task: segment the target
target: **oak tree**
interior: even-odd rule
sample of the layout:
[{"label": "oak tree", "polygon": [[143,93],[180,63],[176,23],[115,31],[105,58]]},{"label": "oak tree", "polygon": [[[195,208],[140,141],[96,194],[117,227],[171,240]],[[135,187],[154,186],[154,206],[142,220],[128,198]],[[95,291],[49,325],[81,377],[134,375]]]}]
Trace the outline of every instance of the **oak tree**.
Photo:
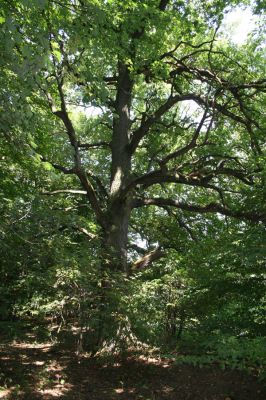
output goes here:
[{"label": "oak tree", "polygon": [[[238,5],[238,1],[193,1],[157,0],[146,1],[130,0],[62,0],[3,1],[0,13],[2,58],[1,87],[2,120],[1,130],[5,143],[14,149],[28,167],[38,169],[41,163],[51,178],[45,188],[38,179],[34,185],[43,196],[70,196],[74,205],[85,206],[90,210],[90,220],[98,227],[92,233],[87,227],[72,225],[100,247],[101,271],[115,271],[129,276],[137,270],[145,268],[168,254],[170,248],[178,248],[178,239],[166,230],[173,224],[185,232],[190,246],[198,240],[195,233],[199,215],[208,218],[213,215],[217,224],[225,224],[232,219],[245,223],[260,224],[266,221],[263,200],[265,188],[265,171],[263,151],[265,122],[262,117],[266,81],[263,75],[263,56],[262,31],[258,30],[246,44],[238,46],[226,38],[221,26],[223,18],[230,5]],[[148,222],[154,224],[150,231]]]}]

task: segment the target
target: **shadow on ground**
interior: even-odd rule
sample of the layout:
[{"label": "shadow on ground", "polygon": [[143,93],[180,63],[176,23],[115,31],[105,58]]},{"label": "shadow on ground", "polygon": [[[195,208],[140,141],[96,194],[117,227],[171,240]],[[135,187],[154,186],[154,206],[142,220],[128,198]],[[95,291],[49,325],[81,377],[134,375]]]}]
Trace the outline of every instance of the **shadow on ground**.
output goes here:
[{"label": "shadow on ground", "polygon": [[52,400],[56,399],[69,400],[157,400],[165,399],[174,400],[264,400],[266,396],[266,387],[254,377],[243,372],[228,370],[222,371],[217,366],[202,368],[187,365],[177,366],[167,360],[139,357],[117,358],[107,363],[103,359],[99,360],[77,356],[74,351],[57,348],[47,341],[42,343],[36,342],[31,334],[26,334],[22,340],[15,340],[1,344],[0,365],[0,399],[11,400]]}]

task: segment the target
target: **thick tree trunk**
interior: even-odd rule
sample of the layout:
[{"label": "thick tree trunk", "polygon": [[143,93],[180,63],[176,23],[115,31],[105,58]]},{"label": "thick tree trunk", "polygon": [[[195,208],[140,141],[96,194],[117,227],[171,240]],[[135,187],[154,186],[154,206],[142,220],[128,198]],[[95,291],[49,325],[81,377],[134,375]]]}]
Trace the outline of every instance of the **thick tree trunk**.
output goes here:
[{"label": "thick tree trunk", "polygon": [[[110,190],[107,210],[104,216],[102,249],[102,270],[101,293],[98,310],[99,314],[99,324],[97,334],[97,343],[95,349],[102,346],[107,340],[113,340],[116,335],[119,335],[121,321],[117,320],[115,316],[119,309],[116,296],[113,296],[113,290],[119,290],[118,286],[114,286],[114,281],[112,278],[112,273],[119,272],[123,274],[128,274],[127,252],[128,230],[129,220],[131,211],[130,196],[124,196],[124,190],[130,181],[131,169],[131,154],[129,150],[130,132],[130,128],[131,124],[130,117],[131,95],[133,86],[128,67],[124,62],[118,62],[118,74],[117,89],[115,105],[115,113],[113,121],[113,131],[111,144],[112,154],[111,169]],[[119,283],[116,279],[116,285]]]},{"label": "thick tree trunk", "polygon": [[127,65],[119,61],[118,66],[118,77],[116,101],[115,104],[116,112],[113,123],[113,133],[111,146],[112,150],[111,178],[110,187],[110,196],[109,205],[107,213],[107,227],[106,231],[105,244],[108,260],[113,269],[122,271],[128,273],[127,260],[127,250],[128,226],[131,209],[129,205],[129,200],[122,197],[122,192],[130,180],[131,168],[131,155],[129,151],[130,129],[130,116],[131,96],[133,85]]},{"label": "thick tree trunk", "polygon": [[117,279],[117,272],[121,277],[125,274],[128,275],[127,251],[128,229],[128,225],[131,209],[127,204],[116,199],[112,203],[106,215],[106,227],[103,234],[102,257],[102,270],[101,289],[98,308],[99,324],[95,333],[97,337],[97,342],[94,347],[94,352],[98,351],[103,346],[110,346],[121,341],[120,333],[121,329],[121,321],[116,317],[120,309],[120,297],[118,293],[125,289],[119,286],[120,279]]},{"label": "thick tree trunk", "polygon": [[119,63],[118,67],[119,75],[117,86],[117,92],[115,104],[116,111],[113,122],[113,133],[111,146],[112,150],[111,180],[110,191],[111,198],[118,197],[120,192],[128,181],[131,169],[131,156],[128,148],[130,137],[130,117],[131,95],[133,84],[130,78],[130,74],[127,65]]},{"label": "thick tree trunk", "polygon": [[105,239],[105,247],[107,259],[110,266],[113,270],[117,270],[124,272],[128,274],[127,255],[128,228],[131,209],[124,201],[123,203],[118,200],[116,200],[112,205],[110,210],[108,214],[108,226]]}]

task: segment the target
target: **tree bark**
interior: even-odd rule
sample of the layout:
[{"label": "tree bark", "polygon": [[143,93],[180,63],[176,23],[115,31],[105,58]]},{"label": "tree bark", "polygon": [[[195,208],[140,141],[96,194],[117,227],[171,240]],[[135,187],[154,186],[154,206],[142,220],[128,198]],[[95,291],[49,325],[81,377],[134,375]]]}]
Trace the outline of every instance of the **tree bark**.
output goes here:
[{"label": "tree bark", "polygon": [[114,270],[125,272],[127,274],[129,273],[127,259],[128,226],[131,209],[126,203],[117,200],[113,203],[109,212],[107,215],[108,221],[108,226],[104,240],[105,252],[106,260],[110,267]]},{"label": "tree bark", "polygon": [[115,113],[113,123],[113,135],[111,144],[112,156],[111,173],[110,194],[111,200],[118,197],[122,189],[126,184],[129,179],[131,168],[131,156],[128,148],[130,136],[130,117],[131,95],[133,85],[127,65],[119,63],[118,67],[119,73],[117,88],[117,92],[115,104]]},{"label": "tree bark", "polygon": [[115,105],[115,113],[113,123],[113,133],[111,145],[112,155],[111,171],[110,194],[109,204],[106,216],[107,222],[107,226],[105,238],[105,253],[107,257],[107,261],[114,270],[119,270],[128,273],[127,258],[127,251],[128,229],[129,220],[131,209],[129,196],[124,198],[123,191],[128,184],[130,179],[131,169],[131,155],[129,151],[130,129],[131,122],[130,117],[131,97],[133,85],[128,67],[124,62],[118,62],[118,74],[117,91]]}]

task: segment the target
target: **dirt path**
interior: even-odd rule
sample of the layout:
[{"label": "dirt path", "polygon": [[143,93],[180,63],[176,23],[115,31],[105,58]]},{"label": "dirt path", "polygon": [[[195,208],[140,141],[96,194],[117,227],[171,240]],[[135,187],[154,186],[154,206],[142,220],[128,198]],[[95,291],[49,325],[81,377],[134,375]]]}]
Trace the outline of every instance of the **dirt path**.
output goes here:
[{"label": "dirt path", "polygon": [[0,399],[29,400],[52,400],[56,399],[71,400],[157,400],[165,399],[172,400],[266,400],[266,387],[255,378],[242,372],[228,370],[222,371],[216,366],[209,368],[202,368],[185,365],[179,366],[172,364],[168,361],[141,357],[137,359],[132,357],[122,361],[117,359],[110,364],[87,358],[79,358],[73,352],[55,349],[50,343],[13,342],[0,346]]}]

